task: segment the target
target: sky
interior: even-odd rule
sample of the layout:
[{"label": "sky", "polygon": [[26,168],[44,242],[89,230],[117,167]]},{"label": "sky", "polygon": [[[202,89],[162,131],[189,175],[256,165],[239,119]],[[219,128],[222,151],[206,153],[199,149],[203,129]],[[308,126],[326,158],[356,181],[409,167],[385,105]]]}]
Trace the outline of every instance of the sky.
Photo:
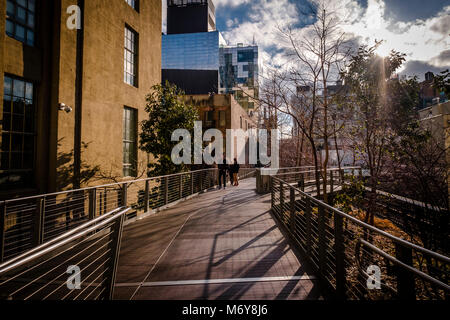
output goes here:
[{"label": "sky", "polygon": [[[392,49],[406,54],[406,62],[399,71],[401,75],[416,75],[423,80],[425,72],[430,71],[437,73],[446,69],[450,69],[450,1],[440,0],[327,0],[327,5],[332,10],[337,10],[339,16],[342,20],[341,28],[355,43],[373,45],[375,40],[385,40],[377,51],[381,55],[387,55]],[[241,43],[250,44],[254,42],[259,46],[261,64],[276,67],[282,67],[287,61],[277,28],[285,29],[289,27],[295,29],[299,34],[311,27],[315,20],[308,12],[307,8],[308,2],[318,0],[214,0],[216,7],[217,28],[230,45]],[[163,30],[165,23],[165,0],[163,0]]]}]

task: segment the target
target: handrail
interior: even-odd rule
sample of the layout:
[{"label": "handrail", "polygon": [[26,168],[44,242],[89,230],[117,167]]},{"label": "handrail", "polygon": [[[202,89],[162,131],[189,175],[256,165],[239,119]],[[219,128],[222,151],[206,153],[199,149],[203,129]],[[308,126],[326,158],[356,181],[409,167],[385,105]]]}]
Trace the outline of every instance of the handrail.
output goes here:
[{"label": "handrail", "polygon": [[[293,242],[311,264],[312,269],[317,273],[322,284],[335,293],[338,298],[388,299],[393,295],[403,299],[447,299],[450,290],[447,277],[450,258],[446,256],[400,238],[362,221],[346,213],[303,191],[303,188],[292,184],[290,179],[277,176],[270,176],[271,208],[274,215]],[[379,270],[377,274],[381,290],[372,290],[368,281],[372,279],[370,268],[376,266]]]},{"label": "handrail", "polygon": [[16,262],[14,261],[8,261],[1,265],[0,266],[0,275],[13,269],[21,266],[28,263],[33,260],[40,257],[65,245],[73,241],[85,236],[94,231],[106,225],[117,218],[126,214],[130,209],[126,207],[116,214],[113,212],[107,215],[102,216],[100,220],[103,220],[92,226],[90,226],[95,221],[91,221],[83,225],[81,229],[89,228],[73,235],[70,235],[74,232],[67,233],[61,236],[59,240],[55,243],[50,245],[48,244],[44,244],[24,254],[23,255],[22,259]]},{"label": "handrail", "polygon": [[51,246],[59,241],[63,240],[63,239],[84,229],[88,226],[93,225],[96,227],[101,226],[95,224],[109,217],[114,216],[113,218],[116,218],[115,214],[120,211],[119,216],[124,214],[128,212],[130,208],[125,209],[123,208],[118,208],[108,213],[98,217],[70,230],[63,234],[57,237],[46,242],[41,245],[30,250],[3,263],[0,266],[0,275],[3,271],[2,268],[6,268],[9,265],[24,259],[28,256],[36,252],[40,252],[47,247]]},{"label": "handrail", "polygon": [[[309,199],[319,205],[352,221],[360,226],[375,232],[384,236],[402,245],[427,254],[441,260],[445,261],[446,263],[450,263],[450,258],[433,251],[429,250],[397,237],[393,235],[375,227],[345,213],[336,208],[333,207],[320,200],[319,200],[297,188],[293,186],[289,186],[292,188],[303,196]],[[271,177],[274,179],[287,184],[287,183],[276,177]]]},{"label": "handrail", "polygon": [[450,286],[432,277],[427,274],[408,265],[402,262],[383,251],[377,247],[366,241],[362,239],[359,239],[359,242],[381,256],[402,267],[422,278],[433,283],[441,288],[445,290],[450,291]]},{"label": "handrail", "polygon": [[[359,167],[344,167],[340,168],[327,168],[327,172],[332,172],[348,170],[360,170],[363,168]],[[302,171],[296,172],[298,171],[283,173],[279,173],[275,175],[277,176],[284,176],[298,174],[314,173],[317,171],[313,170],[309,170],[307,171]],[[321,169],[317,172],[320,173],[322,172],[322,169]]]},{"label": "handrail", "polygon": [[69,190],[45,194],[42,194],[26,197],[6,200],[0,201],[0,204],[7,204],[20,201],[36,199],[44,197],[50,197],[70,193],[87,191],[102,188],[104,188],[126,184],[130,184],[140,182],[150,181],[169,177],[173,177],[183,175],[200,172],[205,172],[218,170],[214,168],[204,169],[184,172],[162,176],[152,177],[141,179],[123,181],[114,183],[95,186]]}]

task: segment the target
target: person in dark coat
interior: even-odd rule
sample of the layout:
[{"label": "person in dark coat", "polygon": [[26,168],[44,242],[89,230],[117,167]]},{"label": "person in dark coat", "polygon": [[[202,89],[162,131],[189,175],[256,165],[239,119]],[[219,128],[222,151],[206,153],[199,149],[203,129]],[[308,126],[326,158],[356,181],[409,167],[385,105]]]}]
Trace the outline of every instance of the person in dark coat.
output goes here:
[{"label": "person in dark coat", "polygon": [[223,187],[226,188],[226,180],[227,170],[229,170],[229,167],[227,163],[226,164],[226,159],[224,155],[223,163],[219,163],[218,165],[219,175],[219,189],[221,189],[223,183]]},{"label": "person in dark coat", "polygon": [[237,159],[234,159],[234,162],[232,166],[231,167],[232,174],[233,176],[233,180],[232,185],[237,186],[239,185],[238,177],[239,169],[240,171],[240,166],[237,161]]}]

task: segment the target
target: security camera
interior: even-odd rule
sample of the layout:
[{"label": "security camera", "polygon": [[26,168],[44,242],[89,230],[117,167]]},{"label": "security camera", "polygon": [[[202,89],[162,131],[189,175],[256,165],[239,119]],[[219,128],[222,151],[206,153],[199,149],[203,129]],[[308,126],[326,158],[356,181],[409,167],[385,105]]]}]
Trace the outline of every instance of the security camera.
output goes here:
[{"label": "security camera", "polygon": [[59,103],[59,110],[62,111],[66,111],[64,112],[68,113],[72,112],[72,108],[71,107],[66,105],[63,103]]}]

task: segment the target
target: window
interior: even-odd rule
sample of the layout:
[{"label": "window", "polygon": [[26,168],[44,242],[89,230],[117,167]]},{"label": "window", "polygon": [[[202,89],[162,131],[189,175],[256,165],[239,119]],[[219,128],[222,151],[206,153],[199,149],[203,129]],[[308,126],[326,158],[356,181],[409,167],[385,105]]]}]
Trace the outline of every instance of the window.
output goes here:
[{"label": "window", "polygon": [[134,9],[137,11],[139,11],[139,0],[125,0],[126,4],[127,2],[128,4],[129,5]]},{"label": "window", "polygon": [[137,177],[137,111],[138,110],[126,107],[124,108],[123,123],[123,175],[126,177]]},{"label": "window", "polygon": [[28,82],[7,76],[4,76],[4,83],[3,112],[1,138],[0,175],[0,180],[7,185],[14,185],[20,187],[31,184],[32,174],[34,167],[35,133],[35,117],[34,94],[34,88],[33,83]]},{"label": "window", "polygon": [[219,126],[222,127],[226,127],[226,112],[224,111],[220,111],[219,114]]},{"label": "window", "polygon": [[243,129],[243,121],[241,120],[243,120],[241,116],[240,119],[240,128]]},{"label": "window", "polygon": [[28,45],[33,46],[35,42],[35,0],[7,0],[6,27],[6,34],[11,37]]},{"label": "window", "polygon": [[125,27],[125,39],[124,62],[124,82],[130,85],[137,87],[138,85],[137,71],[138,69],[138,34],[129,27]]},{"label": "window", "polygon": [[239,51],[238,54],[238,62],[249,62],[254,60],[254,54],[253,50],[247,50],[243,51]]}]

